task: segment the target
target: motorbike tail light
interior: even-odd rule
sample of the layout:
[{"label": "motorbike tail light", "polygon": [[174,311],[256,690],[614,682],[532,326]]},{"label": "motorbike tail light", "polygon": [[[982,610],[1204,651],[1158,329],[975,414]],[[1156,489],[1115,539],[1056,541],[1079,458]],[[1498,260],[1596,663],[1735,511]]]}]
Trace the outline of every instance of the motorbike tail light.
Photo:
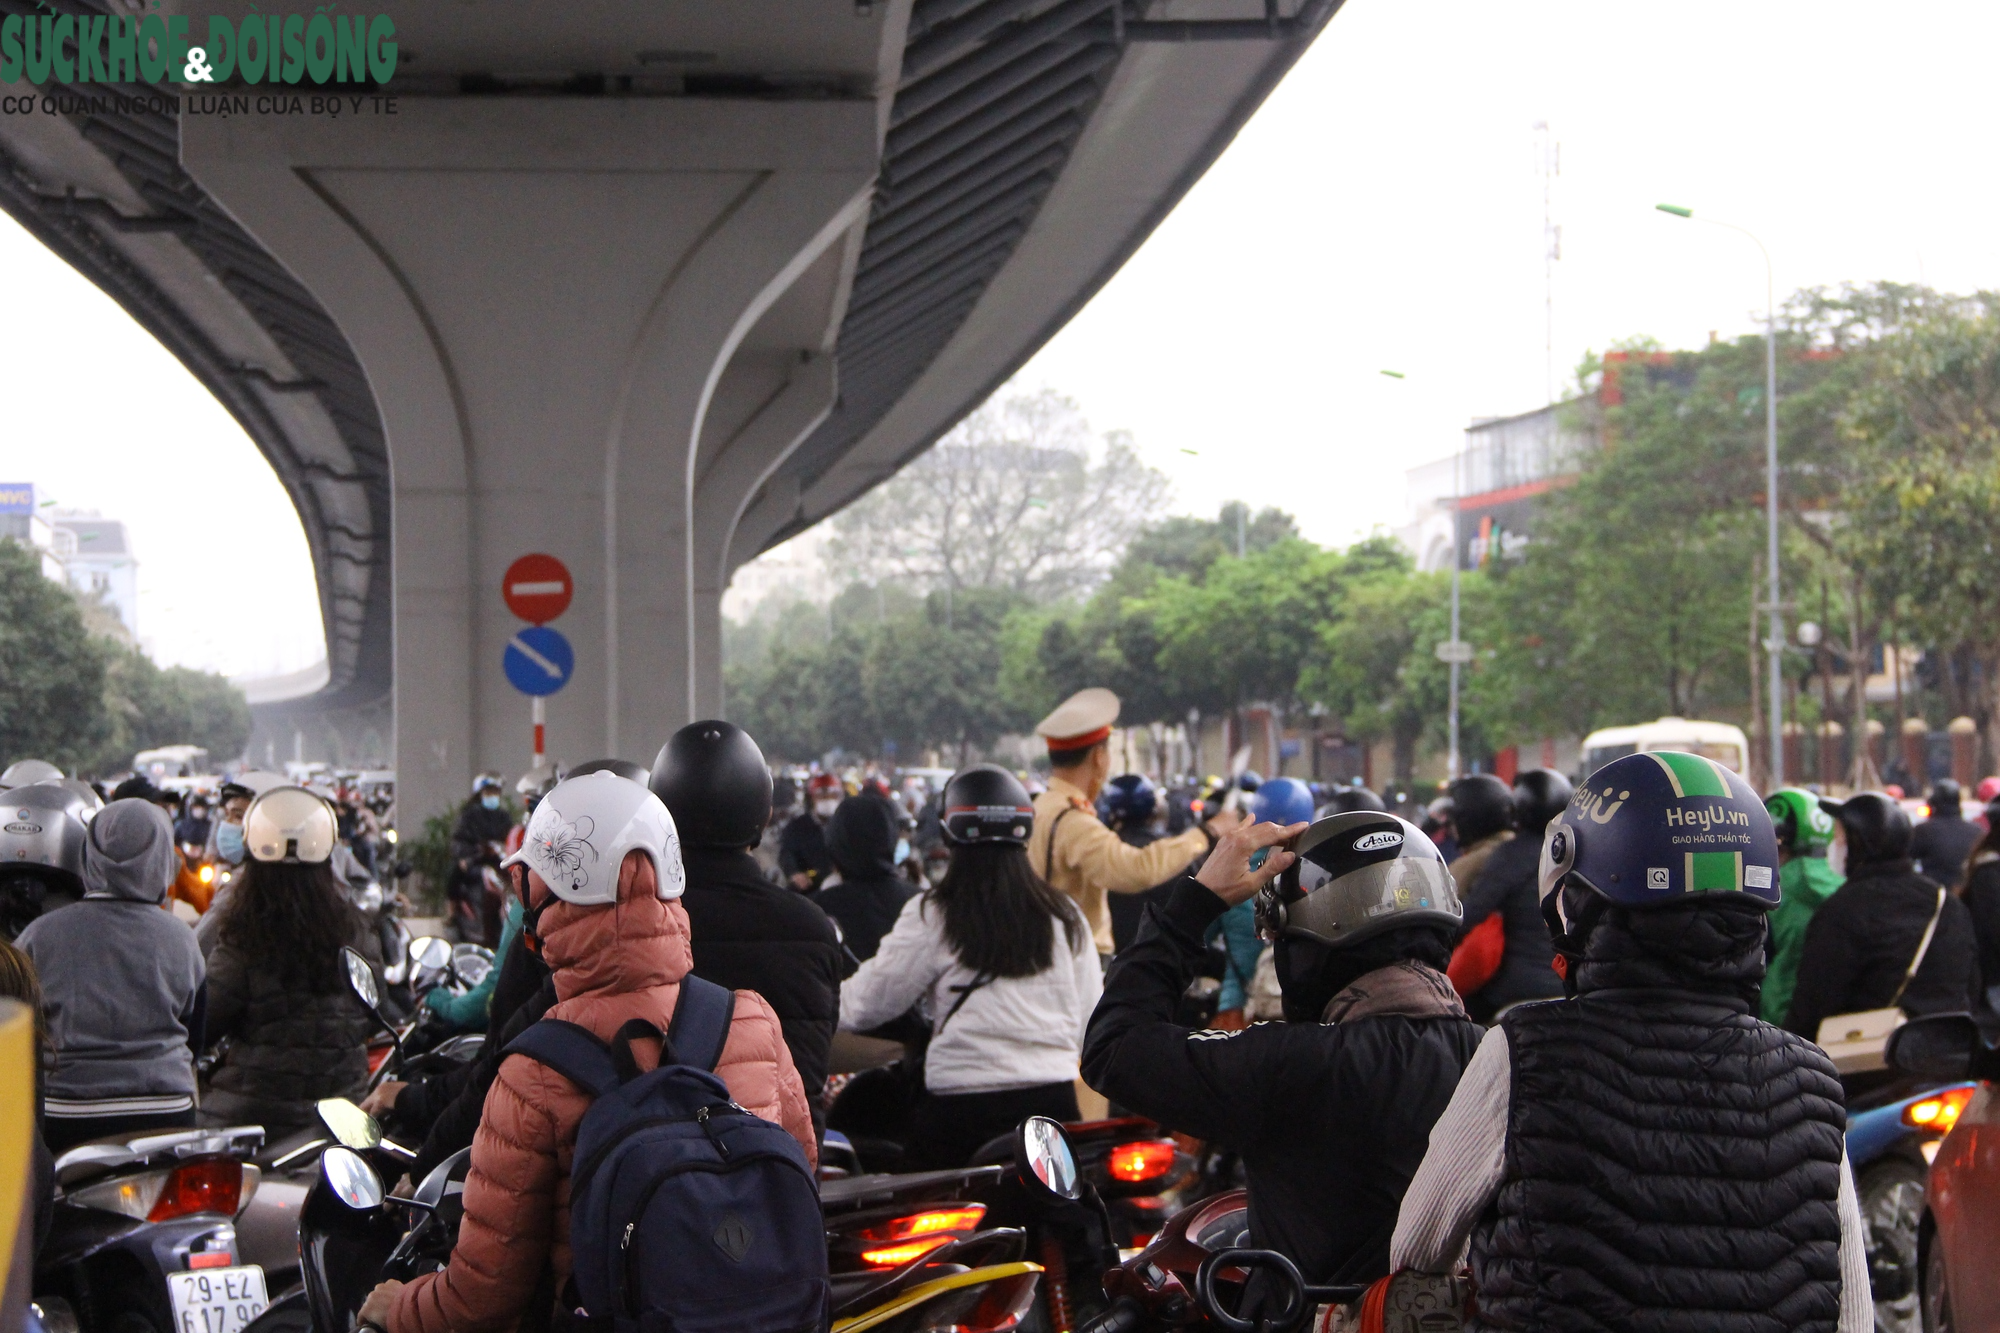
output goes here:
[{"label": "motorbike tail light", "polygon": [[1903,1111],[1901,1117],[1904,1124],[1916,1129],[1949,1133],[1976,1090],[1975,1084],[1946,1089],[1910,1104]]},{"label": "motorbike tail light", "polygon": [[75,1205],[113,1212],[139,1220],[147,1220],[163,1190],[170,1171],[149,1171],[98,1182],[65,1192],[64,1199]]},{"label": "motorbike tail light", "polygon": [[203,864],[197,873],[198,881],[206,886],[213,883],[215,876],[214,866]]},{"label": "motorbike tail light", "polygon": [[1108,1170],[1112,1179],[1126,1183],[1137,1183],[1164,1177],[1172,1171],[1178,1149],[1174,1141],[1161,1139],[1131,1142],[1115,1146],[1109,1155]]},{"label": "motorbike tail light", "polygon": [[899,1267],[951,1242],[953,1237],[947,1234],[933,1234],[897,1244],[862,1250],[860,1257],[863,1263],[872,1267],[885,1268]]},{"label": "motorbike tail light", "polygon": [[889,1219],[859,1231],[857,1236],[868,1241],[898,1241],[947,1233],[973,1231],[980,1225],[986,1211],[984,1204],[967,1204],[931,1210]]},{"label": "motorbike tail light", "polygon": [[242,1164],[233,1158],[215,1157],[186,1162],[167,1173],[163,1188],[147,1214],[147,1221],[159,1222],[197,1213],[210,1212],[232,1217],[237,1210],[243,1186]]}]

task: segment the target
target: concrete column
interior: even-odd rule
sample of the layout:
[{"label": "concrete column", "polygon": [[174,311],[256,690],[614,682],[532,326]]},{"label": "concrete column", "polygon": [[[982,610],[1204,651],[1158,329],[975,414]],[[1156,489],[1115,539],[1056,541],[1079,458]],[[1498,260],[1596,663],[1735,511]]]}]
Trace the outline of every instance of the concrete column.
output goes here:
[{"label": "concrete column", "polygon": [[400,98],[398,115],[351,119],[188,119],[182,129],[186,169],[319,298],[350,341],[376,393],[392,455],[399,808],[406,827],[463,799],[474,771],[518,772],[528,763],[528,701],[505,684],[500,655],[519,624],[501,603],[499,576],[515,556],[541,550],[564,559],[577,582],[573,606],[556,624],[576,649],[575,677],[548,705],[551,752],[570,763],[608,753],[646,760],[703,696],[696,663],[712,658],[719,703],[719,613],[702,604],[717,557],[700,555],[696,477],[715,475],[718,507],[748,503],[736,490],[758,467],[734,459],[738,441],[763,458],[776,425],[749,424],[700,449],[712,403],[745,397],[731,361],[759,321],[863,217],[877,158],[874,102],[731,102],[678,98],[493,98]]}]

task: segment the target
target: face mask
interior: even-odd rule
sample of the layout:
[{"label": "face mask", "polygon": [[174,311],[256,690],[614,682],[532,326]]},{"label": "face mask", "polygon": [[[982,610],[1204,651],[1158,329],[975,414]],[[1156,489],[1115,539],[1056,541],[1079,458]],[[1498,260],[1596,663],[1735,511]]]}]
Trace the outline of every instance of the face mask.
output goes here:
[{"label": "face mask", "polygon": [[816,815],[823,819],[830,819],[838,807],[838,800],[815,801],[814,808]]},{"label": "face mask", "polygon": [[481,805],[488,810],[496,810],[500,808],[501,800],[499,796],[494,794],[487,794],[480,797]]},{"label": "face mask", "polygon": [[241,861],[245,853],[246,844],[243,830],[240,824],[225,823],[218,825],[216,835],[217,849],[224,858],[232,863]]},{"label": "face mask", "polygon": [[910,845],[907,839],[899,839],[895,847],[893,857],[895,864],[903,864],[907,859],[910,853]]},{"label": "face mask", "polygon": [[1826,850],[1826,860],[1830,869],[1837,875],[1845,877],[1847,861],[1847,845],[1844,839],[1836,839]]}]

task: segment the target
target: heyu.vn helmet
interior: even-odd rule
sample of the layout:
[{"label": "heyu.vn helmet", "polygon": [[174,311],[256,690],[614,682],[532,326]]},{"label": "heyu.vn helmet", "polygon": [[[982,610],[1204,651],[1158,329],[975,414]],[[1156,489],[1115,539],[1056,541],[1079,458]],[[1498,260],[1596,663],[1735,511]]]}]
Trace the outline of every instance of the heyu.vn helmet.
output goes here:
[{"label": "heyu.vn helmet", "polygon": [[1428,924],[1457,929],[1463,913],[1455,883],[1434,843],[1416,827],[1390,812],[1354,811],[1320,818],[1298,837],[1296,860],[1258,893],[1256,912],[1259,932],[1272,939],[1282,935],[1305,938],[1335,948],[1348,946],[1392,928]]},{"label": "heyu.vn helmet", "polygon": [[617,902],[621,867],[629,851],[640,850],[654,863],[658,899],[671,900],[684,894],[685,876],[675,822],[666,805],[652,791],[613,772],[602,770],[562,781],[540,800],[527,826],[522,847],[502,862],[502,867],[524,864],[540,876],[557,898],[576,905],[607,905]]},{"label": "heyu.vn helmet", "polygon": [[1713,760],[1683,752],[1659,751],[1625,756],[1598,769],[1577,789],[1567,809],[1549,825],[1544,841],[1539,882],[1545,917],[1554,912],[1552,928],[1565,935],[1575,930],[1558,890],[1570,882],[1611,903],[1634,909],[1684,902],[1692,897],[1740,899],[1771,909],[1779,903],[1777,842],[1770,815],[1745,779]]}]

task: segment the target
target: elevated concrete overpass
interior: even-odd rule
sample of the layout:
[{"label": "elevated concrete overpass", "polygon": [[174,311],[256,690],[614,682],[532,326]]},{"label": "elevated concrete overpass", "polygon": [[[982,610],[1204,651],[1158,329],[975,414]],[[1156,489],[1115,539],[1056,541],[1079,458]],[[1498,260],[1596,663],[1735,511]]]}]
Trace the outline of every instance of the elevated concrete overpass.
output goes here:
[{"label": "elevated concrete overpass", "polygon": [[[745,0],[686,4],[426,0],[392,9],[401,61],[390,85],[332,114],[221,114],[224,105],[60,103],[58,113],[0,117],[0,205],[102,287],[174,351],[246,428],[298,505],[317,573],[329,657],[325,686],[289,708],[392,725],[406,815],[443,808],[480,768],[524,766],[527,708],[499,671],[515,622],[500,601],[499,575],[516,555],[540,549],[563,558],[578,584],[562,628],[578,651],[575,678],[548,706],[553,750],[573,760],[604,752],[644,759],[684,720],[722,711],[719,599],[737,565],[849,503],[917,455],[1026,360],[1108,279],[1215,158],[1336,10],[1339,0]],[[242,17],[249,0],[167,0],[163,12]],[[0,13],[36,14],[32,0],[0,0]]]}]

